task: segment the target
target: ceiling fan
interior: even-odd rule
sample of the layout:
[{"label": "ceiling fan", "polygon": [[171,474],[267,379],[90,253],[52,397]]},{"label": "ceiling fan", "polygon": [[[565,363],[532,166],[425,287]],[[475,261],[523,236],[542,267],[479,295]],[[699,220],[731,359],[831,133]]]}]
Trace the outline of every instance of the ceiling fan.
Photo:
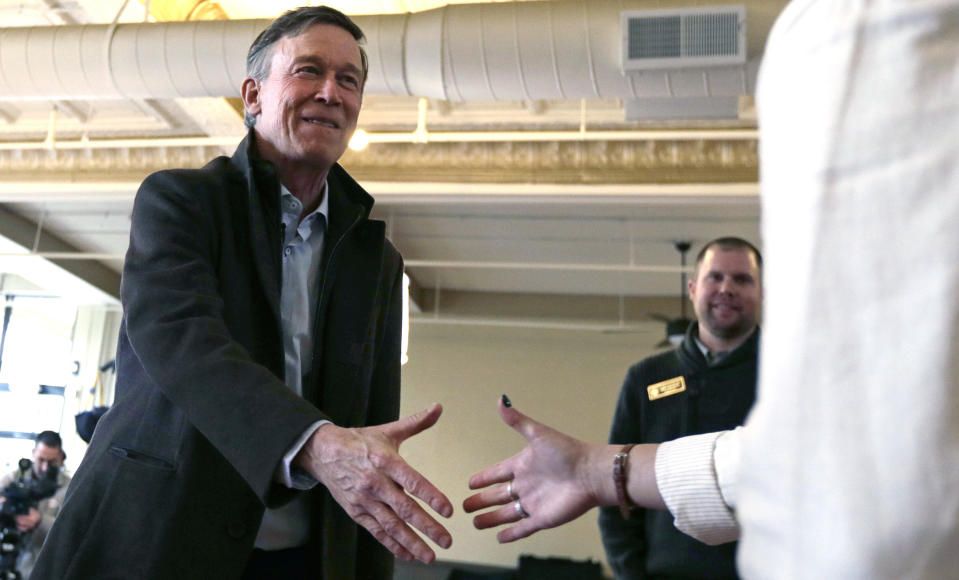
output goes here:
[{"label": "ceiling fan", "polygon": [[692,319],[687,317],[686,310],[688,301],[686,296],[687,284],[686,255],[692,244],[687,240],[676,240],[673,245],[680,254],[680,263],[681,267],[680,278],[680,310],[681,314],[678,318],[656,313],[649,313],[648,317],[665,323],[665,338],[656,345],[656,347],[676,347],[682,342],[686,330]]}]

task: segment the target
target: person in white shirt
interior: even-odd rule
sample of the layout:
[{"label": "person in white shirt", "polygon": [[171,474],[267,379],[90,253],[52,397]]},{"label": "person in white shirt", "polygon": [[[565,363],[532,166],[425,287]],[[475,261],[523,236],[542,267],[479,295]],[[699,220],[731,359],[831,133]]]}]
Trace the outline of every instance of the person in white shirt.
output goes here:
[{"label": "person in white shirt", "polygon": [[[758,85],[765,302],[758,401],[742,430],[631,449],[626,490],[631,500],[647,507],[669,507],[681,528],[712,542],[739,538],[738,567],[745,578],[936,579],[954,577],[959,561],[959,304],[959,130],[959,0],[794,0],[780,16],[770,35]],[[619,504],[610,470],[617,446],[595,446],[576,441],[504,407],[503,418],[529,438],[530,445],[517,456],[480,472],[470,480],[474,489],[502,482],[465,500],[468,511],[513,502],[475,518],[478,528],[515,522],[497,535],[506,542],[573,519],[593,506]]]}]

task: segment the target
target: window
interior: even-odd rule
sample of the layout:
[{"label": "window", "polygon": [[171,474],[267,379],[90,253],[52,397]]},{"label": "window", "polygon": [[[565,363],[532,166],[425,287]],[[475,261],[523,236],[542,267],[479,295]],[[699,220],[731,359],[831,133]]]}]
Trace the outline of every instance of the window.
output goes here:
[{"label": "window", "polygon": [[64,388],[70,378],[73,364],[71,355],[73,328],[76,318],[76,306],[59,298],[8,296],[4,306],[3,318],[6,331],[3,336],[0,363],[0,463],[1,473],[12,470],[21,457],[29,457],[33,446],[32,435],[46,429],[60,431],[64,412]]}]

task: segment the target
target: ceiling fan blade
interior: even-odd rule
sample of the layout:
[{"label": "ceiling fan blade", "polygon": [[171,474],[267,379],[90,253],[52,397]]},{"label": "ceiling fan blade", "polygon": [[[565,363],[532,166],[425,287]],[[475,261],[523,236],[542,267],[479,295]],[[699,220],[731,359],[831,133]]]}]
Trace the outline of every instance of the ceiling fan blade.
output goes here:
[{"label": "ceiling fan blade", "polygon": [[676,318],[667,322],[666,331],[667,336],[684,335],[687,329],[692,321],[687,318]]}]

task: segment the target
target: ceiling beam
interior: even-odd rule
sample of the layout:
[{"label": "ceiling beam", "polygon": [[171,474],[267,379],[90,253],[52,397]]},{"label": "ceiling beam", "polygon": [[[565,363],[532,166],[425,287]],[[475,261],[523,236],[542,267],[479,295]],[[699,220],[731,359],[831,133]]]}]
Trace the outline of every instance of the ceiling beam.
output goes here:
[{"label": "ceiling beam", "polygon": [[[50,262],[79,278],[112,297],[119,300],[120,274],[99,262],[91,260],[67,260],[51,259]],[[0,205],[0,234],[21,246],[31,249],[37,236],[38,224]],[[46,252],[63,252],[78,253],[83,251],[48,232],[42,232],[37,249]]]},{"label": "ceiling beam", "polygon": [[609,332],[643,329],[664,332],[661,319],[677,317],[681,314],[681,303],[687,299],[679,296],[618,296],[466,291],[462,290],[442,290],[438,296],[436,290],[423,289],[421,296],[424,309],[410,318],[413,324],[444,324],[490,326],[513,326],[517,327],[591,330]]}]

